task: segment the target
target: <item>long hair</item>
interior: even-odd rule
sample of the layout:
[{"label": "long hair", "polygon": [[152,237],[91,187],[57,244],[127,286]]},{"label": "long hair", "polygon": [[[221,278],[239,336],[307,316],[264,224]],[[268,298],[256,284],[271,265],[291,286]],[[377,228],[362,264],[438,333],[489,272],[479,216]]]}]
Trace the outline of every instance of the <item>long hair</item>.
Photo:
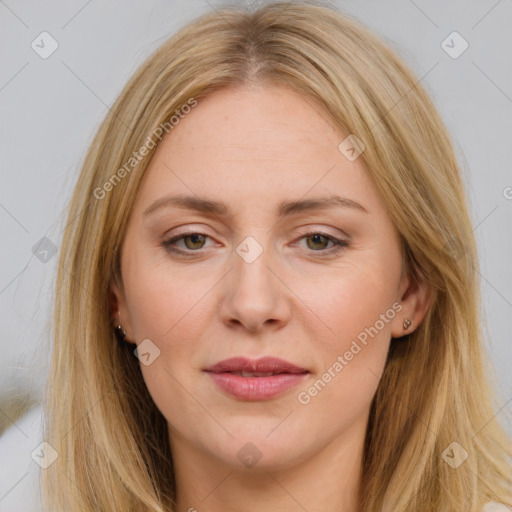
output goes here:
[{"label": "long hair", "polygon": [[497,385],[485,347],[480,315],[479,262],[464,186],[447,130],[419,80],[381,39],[359,23],[335,9],[315,2],[272,2],[250,11],[229,6],[200,17],[181,29],[146,60],[125,87],[101,125],[86,156],[70,202],[58,266],[51,369],[44,396],[45,438],[60,456],[43,474],[43,499],[53,512],[140,511],[162,512],[175,510],[176,490],[166,420],[154,404],[143,380],[136,356],[118,344],[112,328],[108,286],[114,281],[121,285],[120,252],[128,219],[141,179],[164,130],[169,137],[182,112],[218,89],[255,84],[284,84],[318,102],[342,133],[355,135],[366,147],[361,157],[399,233],[405,268],[416,279],[425,281],[432,291],[432,303],[421,325],[404,340],[392,340],[386,365],[371,407],[363,454],[360,505],[365,512],[480,512],[485,502],[496,501],[512,506],[511,442],[495,416]]}]

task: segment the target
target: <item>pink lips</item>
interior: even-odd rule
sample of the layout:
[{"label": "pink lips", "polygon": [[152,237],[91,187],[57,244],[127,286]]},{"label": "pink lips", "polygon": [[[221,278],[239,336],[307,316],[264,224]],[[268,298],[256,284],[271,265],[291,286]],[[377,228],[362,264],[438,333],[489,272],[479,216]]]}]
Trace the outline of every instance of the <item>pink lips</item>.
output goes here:
[{"label": "pink lips", "polygon": [[308,371],[284,360],[272,357],[264,357],[257,360],[252,360],[242,357],[235,357],[219,362],[205,370],[221,390],[239,399],[253,401],[270,399],[295,386],[301,382]]}]

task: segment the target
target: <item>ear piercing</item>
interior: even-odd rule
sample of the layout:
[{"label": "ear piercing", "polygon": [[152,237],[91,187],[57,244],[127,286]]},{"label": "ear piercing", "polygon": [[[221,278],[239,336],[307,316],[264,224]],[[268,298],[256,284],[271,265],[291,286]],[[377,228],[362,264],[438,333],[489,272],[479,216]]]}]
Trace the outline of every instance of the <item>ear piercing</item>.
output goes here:
[{"label": "ear piercing", "polygon": [[403,324],[403,329],[406,330],[410,327],[411,323],[411,321],[407,318],[405,318]]},{"label": "ear piercing", "polygon": [[116,326],[114,330],[115,332],[115,334],[119,342],[122,343],[126,342],[126,334],[121,325],[120,324]]}]

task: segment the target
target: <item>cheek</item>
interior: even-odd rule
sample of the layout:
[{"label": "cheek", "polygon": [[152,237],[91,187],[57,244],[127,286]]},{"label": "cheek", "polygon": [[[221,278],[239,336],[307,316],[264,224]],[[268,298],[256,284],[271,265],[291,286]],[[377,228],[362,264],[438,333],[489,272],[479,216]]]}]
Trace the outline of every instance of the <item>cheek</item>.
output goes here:
[{"label": "cheek", "polygon": [[163,261],[153,262],[151,256],[134,253],[126,264],[126,283],[128,311],[135,338],[139,340],[149,338],[164,346],[167,340],[177,337],[188,338],[193,334],[190,330],[200,332],[202,325],[198,320],[206,316],[206,305],[208,301],[208,292],[214,284],[213,277],[209,282],[208,277],[199,279],[193,273],[177,266],[173,269]]},{"label": "cheek", "polygon": [[134,336],[138,344],[146,339],[150,339],[158,348],[159,354],[150,365],[141,364],[141,371],[150,395],[160,411],[173,423],[180,424],[182,415],[180,411],[187,410],[186,420],[182,426],[185,431],[190,423],[204,421],[204,413],[187,391],[198,371],[197,354],[202,352],[201,342],[208,327],[211,304],[208,304],[208,291],[213,286],[203,280],[192,280],[179,270],[172,273],[163,265],[151,267],[134,264],[127,273],[126,286],[129,313]]},{"label": "cheek", "polygon": [[305,394],[299,402],[303,405],[308,404],[319,413],[331,403],[335,403],[347,411],[359,409],[369,406],[376,389],[386,361],[390,340],[393,320],[398,314],[399,305],[393,292],[394,284],[389,281],[390,277],[379,267],[352,267],[337,273],[336,279],[317,280],[315,287],[304,288],[302,292],[308,298],[307,307],[316,314],[307,316],[314,321],[308,325],[309,334],[313,343],[312,349],[321,362],[315,380],[301,389]]},{"label": "cheek", "polygon": [[[199,416],[201,411],[195,411],[193,402],[181,386],[189,389],[199,374],[203,361],[215,359],[215,347],[207,340],[216,315],[216,304],[213,300],[215,283],[218,283],[218,276],[201,275],[177,268],[171,269],[164,264],[156,265],[143,264],[133,259],[127,269],[126,287],[128,300],[128,308],[135,339],[138,343],[148,338],[158,347],[159,355],[150,366],[141,365],[141,370],[148,389],[159,409],[169,418],[173,417],[173,411],[192,408]],[[171,397],[173,408],[169,410]]]},{"label": "cheek", "polygon": [[344,349],[353,340],[359,336],[364,339],[365,329],[377,324],[377,329],[382,338],[389,337],[391,332],[391,320],[397,315],[392,306],[396,300],[394,292],[396,285],[392,280],[393,276],[391,272],[386,272],[379,266],[348,265],[334,273],[318,278],[313,277],[307,281],[303,281],[302,296],[307,297],[306,306],[312,312],[316,330],[322,334],[321,344],[325,346],[328,351]]}]

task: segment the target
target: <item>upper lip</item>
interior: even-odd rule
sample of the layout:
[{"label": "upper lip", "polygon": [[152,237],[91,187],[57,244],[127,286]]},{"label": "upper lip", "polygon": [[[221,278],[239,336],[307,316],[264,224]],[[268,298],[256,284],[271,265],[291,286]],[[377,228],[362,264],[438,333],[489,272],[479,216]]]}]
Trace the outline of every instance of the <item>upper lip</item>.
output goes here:
[{"label": "upper lip", "polygon": [[241,371],[255,373],[265,373],[269,372],[278,373],[285,373],[296,374],[308,372],[309,371],[284,360],[278,358],[266,356],[256,360],[254,360],[244,357],[234,357],[219,362],[205,369],[205,371],[218,373],[231,372],[239,372]]}]

